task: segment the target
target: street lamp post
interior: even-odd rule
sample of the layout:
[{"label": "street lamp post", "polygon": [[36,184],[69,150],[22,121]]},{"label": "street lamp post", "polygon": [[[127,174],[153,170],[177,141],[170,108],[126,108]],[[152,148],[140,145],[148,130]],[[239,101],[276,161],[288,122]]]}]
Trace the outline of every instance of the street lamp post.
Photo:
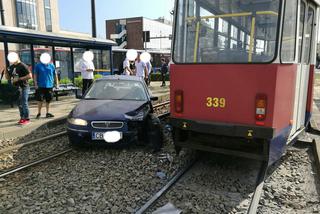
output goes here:
[{"label": "street lamp post", "polygon": [[92,37],[95,38],[97,37],[96,32],[96,17],[95,4],[95,0],[91,0],[91,7],[92,23]]}]

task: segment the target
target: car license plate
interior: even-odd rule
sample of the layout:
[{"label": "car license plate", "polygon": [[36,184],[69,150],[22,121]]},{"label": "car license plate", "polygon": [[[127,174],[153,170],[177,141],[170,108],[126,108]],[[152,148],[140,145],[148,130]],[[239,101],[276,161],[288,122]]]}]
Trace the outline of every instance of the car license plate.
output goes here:
[{"label": "car license plate", "polygon": [[[105,134],[109,134],[114,132],[93,132],[92,135],[92,140],[103,140],[109,143],[114,143],[122,139],[123,135],[122,132],[117,132],[118,137],[117,138],[114,142],[112,140],[108,141],[108,139],[105,139]],[[108,136],[110,137],[111,136],[107,135]]]},{"label": "car license plate", "polygon": [[106,132],[93,132],[92,135],[92,140],[104,140],[104,133]]}]

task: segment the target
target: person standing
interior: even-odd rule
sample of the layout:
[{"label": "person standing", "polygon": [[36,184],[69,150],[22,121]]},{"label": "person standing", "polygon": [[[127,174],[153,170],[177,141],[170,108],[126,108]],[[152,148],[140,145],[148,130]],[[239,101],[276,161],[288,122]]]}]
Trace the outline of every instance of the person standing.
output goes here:
[{"label": "person standing", "polygon": [[46,118],[50,118],[54,117],[54,115],[50,113],[50,102],[52,101],[53,95],[53,90],[54,84],[58,89],[59,85],[58,77],[56,72],[55,67],[51,62],[51,56],[47,53],[43,53],[40,58],[40,62],[36,65],[34,75],[34,80],[36,91],[35,97],[38,102],[38,113],[36,117],[38,119],[39,119],[41,115],[41,111],[44,99],[46,102]]},{"label": "person standing", "polygon": [[32,75],[28,68],[28,66],[20,61],[18,54],[14,52],[12,52],[8,54],[8,60],[11,64],[5,72],[6,79],[10,81],[11,81],[14,86],[18,87],[19,93],[19,97],[17,102],[20,114],[20,119],[17,123],[21,125],[26,125],[30,123],[29,113],[28,98],[28,94],[30,89],[29,87],[28,80],[32,78]]},{"label": "person standing", "polygon": [[133,72],[130,67],[130,62],[128,58],[126,58],[123,62],[123,75],[129,75],[127,76],[133,75]]},{"label": "person standing", "polygon": [[162,58],[161,61],[161,69],[162,83],[161,87],[162,87],[166,86],[166,82],[165,81],[166,75],[168,71],[168,66],[164,58]]},{"label": "person standing", "polygon": [[82,95],[84,96],[86,92],[90,87],[92,84],[94,80],[94,71],[95,69],[93,61],[94,57],[93,53],[90,51],[86,51],[83,55],[83,60],[81,66],[82,84]]},{"label": "person standing", "polygon": [[138,54],[137,59],[135,63],[136,72],[136,76],[140,77],[144,79],[147,85],[148,77],[148,72],[146,64],[142,61],[141,62],[140,55],[141,54]]},{"label": "person standing", "polygon": [[148,72],[148,78],[147,85],[150,86],[151,78],[150,73],[151,75],[152,67],[151,61],[148,61],[146,64],[146,65]]}]

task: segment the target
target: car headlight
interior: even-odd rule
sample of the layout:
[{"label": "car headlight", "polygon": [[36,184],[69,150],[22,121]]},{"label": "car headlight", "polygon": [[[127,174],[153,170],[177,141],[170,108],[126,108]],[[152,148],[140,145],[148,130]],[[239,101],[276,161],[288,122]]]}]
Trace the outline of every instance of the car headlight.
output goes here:
[{"label": "car headlight", "polygon": [[68,121],[70,124],[78,126],[87,126],[88,124],[86,120],[75,118],[69,118]]},{"label": "car headlight", "polygon": [[139,113],[133,116],[126,114],[124,115],[126,119],[134,121],[143,121],[145,115],[143,111],[140,111]]}]

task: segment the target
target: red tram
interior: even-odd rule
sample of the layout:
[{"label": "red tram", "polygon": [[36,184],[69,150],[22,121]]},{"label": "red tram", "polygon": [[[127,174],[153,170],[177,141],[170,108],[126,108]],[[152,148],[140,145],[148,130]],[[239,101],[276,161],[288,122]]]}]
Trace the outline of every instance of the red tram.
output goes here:
[{"label": "red tram", "polygon": [[171,67],[170,75],[171,83],[171,122],[173,126],[176,148],[189,147],[195,149],[235,155],[269,161],[269,165],[279,159],[287,146],[296,139],[298,135],[308,127],[311,117],[313,85],[318,27],[319,0],[186,0],[176,0],[175,11],[175,29],[172,56],[174,63]]}]

